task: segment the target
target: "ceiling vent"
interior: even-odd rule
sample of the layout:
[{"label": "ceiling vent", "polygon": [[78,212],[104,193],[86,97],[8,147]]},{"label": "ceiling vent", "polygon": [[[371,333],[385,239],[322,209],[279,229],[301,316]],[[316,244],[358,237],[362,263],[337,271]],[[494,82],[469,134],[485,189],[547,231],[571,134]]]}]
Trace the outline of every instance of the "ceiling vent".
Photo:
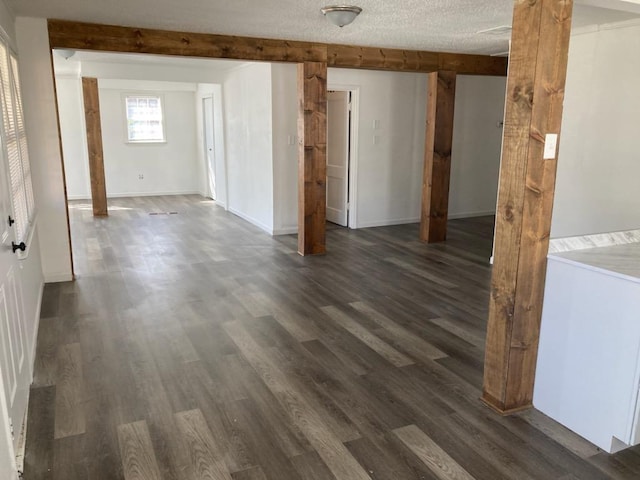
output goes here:
[{"label": "ceiling vent", "polygon": [[478,34],[486,35],[501,36],[510,35],[512,30],[512,26],[504,25],[506,26],[502,26],[494,27],[489,29],[483,30],[476,32]]}]

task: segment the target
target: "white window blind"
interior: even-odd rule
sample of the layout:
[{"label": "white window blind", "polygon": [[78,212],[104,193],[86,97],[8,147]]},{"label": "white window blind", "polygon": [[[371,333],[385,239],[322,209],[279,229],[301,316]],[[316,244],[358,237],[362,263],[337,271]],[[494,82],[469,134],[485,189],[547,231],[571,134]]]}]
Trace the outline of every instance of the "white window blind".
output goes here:
[{"label": "white window blind", "polygon": [[13,209],[15,234],[17,242],[25,241],[34,215],[34,203],[31,176],[20,92],[17,60],[4,42],[0,41],[0,93],[2,109],[2,143],[8,162]]},{"label": "white window blind", "polygon": [[160,96],[140,95],[126,95],[125,102],[128,136],[128,141],[133,142],[146,143],[161,142],[165,142],[163,119],[162,102]]},{"label": "white window blind", "polygon": [[26,131],[23,114],[22,96],[17,58],[11,53],[11,70],[13,74],[16,104],[16,125],[23,177],[23,181],[27,205],[29,223],[33,220],[35,208],[29,155],[28,151]]}]

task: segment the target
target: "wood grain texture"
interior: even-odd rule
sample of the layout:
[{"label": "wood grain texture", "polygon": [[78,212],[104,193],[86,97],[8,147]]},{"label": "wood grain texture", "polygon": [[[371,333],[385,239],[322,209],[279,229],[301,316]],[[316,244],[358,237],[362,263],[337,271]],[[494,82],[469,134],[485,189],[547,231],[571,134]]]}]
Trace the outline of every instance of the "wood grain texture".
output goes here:
[{"label": "wood grain texture", "polygon": [[191,468],[190,477],[194,480],[231,480],[231,476],[226,466],[223,462],[223,456],[220,448],[216,443],[210,431],[206,421],[201,411],[197,409],[191,411],[181,412],[176,414],[178,430],[186,440],[191,460]]},{"label": "wood grain texture", "polygon": [[361,68],[395,71],[430,72],[438,70],[452,70],[461,74],[506,76],[507,62],[506,58],[474,55],[328,44],[297,41],[183,32],[109,25],[104,25],[49,19],[48,23],[50,44],[52,48],[62,48],[137,53],[144,53],[260,61],[295,62],[322,62],[334,67]]},{"label": "wood grain texture", "polygon": [[53,453],[55,417],[55,388],[51,386],[31,388],[29,399],[26,436],[27,435],[26,443],[31,447],[25,452],[24,467],[24,478],[37,478],[43,480],[53,480]]},{"label": "wood grain texture", "polygon": [[93,212],[94,216],[104,216],[108,215],[107,204],[103,149],[98,86],[98,82],[96,78],[91,78],[83,77],[82,82],[84,106],[87,141],[89,163],[89,167]]},{"label": "wood grain texture", "polygon": [[86,420],[84,407],[85,397],[81,351],[79,342],[63,346],[58,350],[57,364],[56,387],[55,432],[55,439],[81,434],[85,432]]},{"label": "wood grain texture", "polygon": [[447,233],[448,207],[454,120],[456,79],[456,73],[452,71],[439,71],[428,74],[427,114],[421,212],[420,240],[429,243],[446,241]]},{"label": "wood grain texture", "polygon": [[343,328],[353,335],[396,367],[400,367],[410,365],[414,363],[410,358],[395,349],[370,332],[370,331],[351,318],[345,313],[333,306],[327,306],[320,309]]},{"label": "wood grain texture", "polygon": [[447,354],[414,334],[408,330],[363,302],[352,302],[351,307],[367,316],[381,328],[387,330],[396,340],[408,353],[416,358],[427,360],[433,360],[446,357]]},{"label": "wood grain texture", "polygon": [[412,425],[394,430],[395,435],[423,462],[424,462],[439,479],[444,480],[475,480],[472,476],[452,459],[448,454],[415,425]]},{"label": "wood grain texture", "polygon": [[338,480],[345,480],[370,479],[369,475],[365,472],[335,435],[328,429],[324,421],[308,403],[300,392],[291,385],[289,381],[267,356],[262,353],[260,348],[245,330],[238,323],[227,323],[225,328],[240,350],[280,402],[286,410],[292,421],[303,433]]},{"label": "wood grain texture", "polygon": [[298,169],[298,254],[303,255],[323,254],[326,250],[326,237],[325,233],[326,215],[326,151],[327,129],[326,117],[327,105],[327,64],[319,62],[305,62],[298,65],[298,140],[299,144],[298,155],[299,160]]},{"label": "wood grain texture", "polygon": [[514,12],[511,64],[508,79],[503,148],[497,212],[495,248],[488,326],[483,395],[484,402],[501,412],[508,412],[531,407],[543,296],[557,160],[543,160],[544,139],[547,133],[560,133],[573,2],[569,0],[516,1]]},{"label": "wood grain texture", "polygon": [[162,479],[155,456],[153,446],[147,425],[145,421],[140,421],[134,423],[122,425],[118,427],[118,437],[120,448],[125,480],[160,480]]},{"label": "wood grain texture", "polygon": [[[96,222],[85,200],[69,202],[78,280],[45,285],[35,376],[44,385],[32,387],[26,457],[30,478],[119,480],[126,478],[118,427],[145,422],[149,438],[136,441],[151,450],[162,480],[189,480],[218,462],[234,479],[333,480],[341,466],[343,479],[365,474],[375,480],[433,480],[439,478],[392,431],[414,424],[475,479],[532,479],[628,480],[640,476],[640,446],[618,455],[602,456],[594,447],[551,420],[532,411],[506,417],[495,414],[480,402],[484,350],[476,343],[485,331],[491,268],[486,261],[492,253],[493,217],[449,221],[447,244],[426,245],[417,241],[418,224],[354,230],[329,228],[326,235],[335,247],[329,256],[299,257],[296,235],[271,237],[201,196],[115,198],[107,220]],[[55,439],[56,414],[57,389],[69,390],[67,376],[58,376],[59,350],[80,344],[85,432]],[[355,336],[321,310],[329,305],[337,309],[381,341],[414,361],[398,368],[372,349],[361,335]],[[254,317],[250,309],[271,315]],[[288,317],[285,323],[276,318],[281,312]],[[149,215],[174,210],[176,215]]]}]

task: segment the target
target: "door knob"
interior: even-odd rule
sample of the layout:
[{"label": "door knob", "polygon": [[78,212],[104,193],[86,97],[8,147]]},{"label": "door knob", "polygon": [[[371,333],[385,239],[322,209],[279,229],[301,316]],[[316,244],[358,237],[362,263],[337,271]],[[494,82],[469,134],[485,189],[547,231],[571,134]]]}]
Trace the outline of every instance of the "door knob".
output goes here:
[{"label": "door knob", "polygon": [[23,242],[19,242],[21,243],[17,244],[14,242],[12,242],[12,248],[14,253],[18,250],[22,251],[23,253],[26,249],[26,244]]},{"label": "door knob", "polygon": [[8,218],[8,222],[9,226],[12,226],[15,222],[15,221],[10,215]]}]

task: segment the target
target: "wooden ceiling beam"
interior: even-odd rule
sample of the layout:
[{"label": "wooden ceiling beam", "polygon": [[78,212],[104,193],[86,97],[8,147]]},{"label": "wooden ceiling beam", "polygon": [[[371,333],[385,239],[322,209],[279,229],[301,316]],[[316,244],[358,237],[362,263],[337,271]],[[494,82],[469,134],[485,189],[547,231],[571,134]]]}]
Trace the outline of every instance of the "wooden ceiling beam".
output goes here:
[{"label": "wooden ceiling beam", "polygon": [[426,73],[442,70],[454,71],[458,74],[507,76],[507,58],[464,54],[354,46],[272,39],[183,32],[87,23],[50,19],[48,23],[50,47],[111,52],[157,54],[209,58],[302,63],[307,62],[322,62],[331,67],[356,68],[395,71],[422,72]]}]

